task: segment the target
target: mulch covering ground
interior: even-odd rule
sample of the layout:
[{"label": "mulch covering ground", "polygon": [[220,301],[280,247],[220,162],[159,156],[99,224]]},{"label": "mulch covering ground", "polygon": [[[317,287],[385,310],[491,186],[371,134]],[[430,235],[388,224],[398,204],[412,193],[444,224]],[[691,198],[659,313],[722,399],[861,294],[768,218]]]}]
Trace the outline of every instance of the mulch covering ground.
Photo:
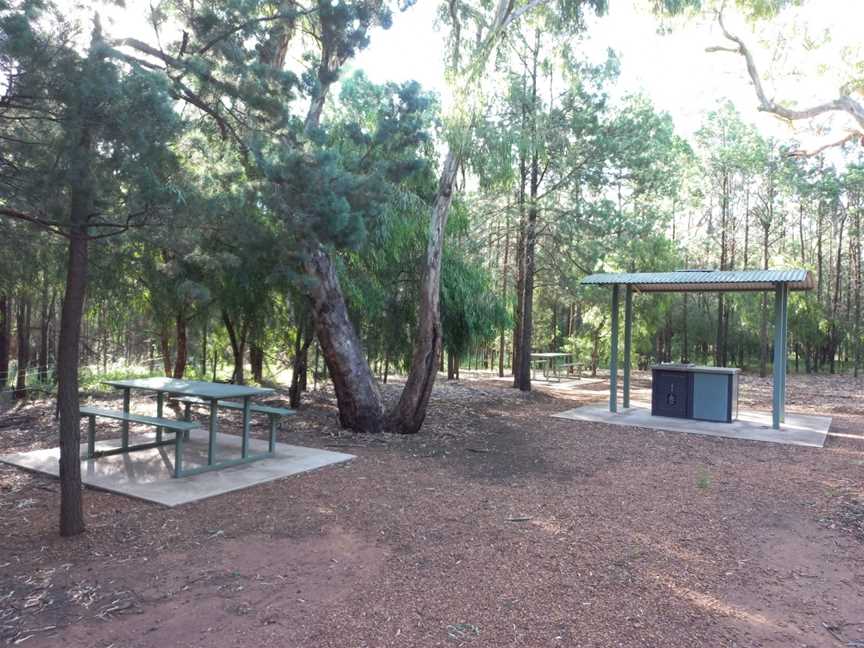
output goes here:
[{"label": "mulch covering ground", "polygon": [[[561,420],[548,415],[604,398],[603,383],[520,394],[501,381],[479,379],[437,384],[423,433],[412,437],[349,435],[338,429],[332,394],[313,392],[298,416],[280,432],[280,442],[342,449],[358,456],[354,461],[173,509],[88,489],[85,493],[87,533],[69,540],[57,537],[58,483],[0,464],[0,644],[32,646],[142,647],[195,646],[364,647],[407,646],[664,646],[864,646],[864,380],[824,376],[790,376],[789,410],[833,415],[832,435],[822,450]],[[0,453],[57,445],[51,402],[0,408]],[[741,407],[770,407],[770,380],[744,378]],[[648,377],[638,374],[636,387],[645,390]],[[387,398],[397,395],[399,386],[386,386]],[[223,430],[238,430],[234,414]],[[105,394],[103,401],[119,407],[119,400]],[[267,434],[262,420],[254,434]]]}]

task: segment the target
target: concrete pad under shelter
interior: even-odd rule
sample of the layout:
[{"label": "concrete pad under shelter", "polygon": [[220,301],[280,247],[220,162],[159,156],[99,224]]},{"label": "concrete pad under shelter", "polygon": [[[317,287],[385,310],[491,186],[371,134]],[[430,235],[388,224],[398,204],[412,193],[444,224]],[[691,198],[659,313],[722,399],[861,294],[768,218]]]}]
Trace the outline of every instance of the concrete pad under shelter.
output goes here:
[{"label": "concrete pad under shelter", "polygon": [[[307,447],[277,443],[274,457],[181,478],[173,478],[174,449],[171,445],[81,461],[82,482],[88,486],[161,504],[171,507],[207,498],[352,459],[353,455]],[[0,456],[0,461],[32,471],[59,477],[59,447]],[[184,443],[183,466],[188,469],[207,464],[208,435],[206,430],[191,430],[190,440]],[[217,454],[220,459],[239,457],[241,437],[219,433],[217,437]],[[154,433],[130,434],[130,443],[140,443],[156,440]],[[97,442],[96,450],[121,447],[120,438]],[[268,442],[258,439],[250,439],[252,452],[266,452]],[[81,452],[86,451],[86,443]]]},{"label": "concrete pad under shelter", "polygon": [[772,413],[740,410],[738,419],[731,423],[723,423],[655,416],[650,414],[650,406],[644,403],[634,403],[632,407],[615,413],[609,412],[607,404],[593,404],[551,415],[558,418],[580,421],[585,421],[685,433],[822,448],[832,421],[831,417],[787,413],[779,430],[772,429]]}]

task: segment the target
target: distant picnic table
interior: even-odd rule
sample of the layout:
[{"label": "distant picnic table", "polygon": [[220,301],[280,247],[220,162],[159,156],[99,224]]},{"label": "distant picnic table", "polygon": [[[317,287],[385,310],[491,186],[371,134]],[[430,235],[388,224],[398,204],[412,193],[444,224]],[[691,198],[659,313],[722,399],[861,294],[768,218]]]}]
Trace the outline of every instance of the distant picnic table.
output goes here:
[{"label": "distant picnic table", "polygon": [[[149,378],[105,381],[106,384],[123,390],[123,411],[118,411],[87,407],[81,407],[81,415],[89,417],[88,454],[90,458],[171,444],[175,445],[175,458],[174,477],[187,476],[273,456],[275,449],[275,435],[277,423],[280,417],[294,414],[293,410],[260,405],[252,403],[252,398],[274,393],[273,389],[221,383],[155,377]],[[206,405],[210,411],[208,426],[209,436],[207,465],[184,470],[182,466],[183,456],[183,442],[189,439],[189,430],[201,427],[191,420],[190,408],[194,405]],[[219,407],[242,411],[242,429],[241,456],[237,458],[218,460],[216,453]],[[122,421],[121,436],[121,447],[95,452],[95,420],[98,416]],[[268,451],[264,453],[251,454],[249,441],[250,421],[252,412],[266,413],[270,419],[270,437]],[[132,389],[156,393],[156,417],[143,416],[130,413],[130,397]],[[156,427],[156,441],[148,443],[129,445],[129,426],[130,422]],[[185,404],[185,418],[181,421],[163,417],[165,395]],[[174,440],[163,441],[163,433],[174,433]]]},{"label": "distant picnic table", "polygon": [[[581,371],[582,365],[574,360],[574,353],[554,352],[541,352],[530,354],[532,365],[532,376],[537,364],[541,365],[544,378],[547,380],[551,380],[550,376],[560,381],[559,369],[575,370],[576,378],[581,380]],[[570,361],[561,362],[562,359]]]}]

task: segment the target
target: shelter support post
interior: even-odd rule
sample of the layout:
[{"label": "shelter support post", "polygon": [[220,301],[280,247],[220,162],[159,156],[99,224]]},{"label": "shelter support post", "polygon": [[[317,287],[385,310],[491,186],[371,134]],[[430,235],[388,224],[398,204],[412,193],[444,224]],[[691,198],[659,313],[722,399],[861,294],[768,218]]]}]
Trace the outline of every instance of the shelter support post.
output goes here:
[{"label": "shelter support post", "polygon": [[782,381],[781,396],[780,419],[781,424],[785,421],[786,386],[788,370],[788,304],[789,288],[788,284],[783,284],[783,296],[782,303],[783,307],[782,320],[783,329],[782,336],[782,371],[781,375]]},{"label": "shelter support post", "polygon": [[779,429],[780,425],[785,419],[785,389],[787,354],[787,330],[788,288],[786,284],[780,282],[775,289],[775,319],[774,342],[773,373],[772,424],[773,429]]},{"label": "shelter support post", "polygon": [[630,389],[632,342],[632,324],[633,314],[632,301],[633,293],[632,286],[627,285],[625,295],[624,347],[623,382],[623,408],[626,409],[630,407]]},{"label": "shelter support post", "polygon": [[610,387],[609,410],[613,413],[617,412],[617,373],[618,349],[619,307],[619,296],[620,288],[619,284],[614,284],[612,290],[611,338],[610,359]]}]

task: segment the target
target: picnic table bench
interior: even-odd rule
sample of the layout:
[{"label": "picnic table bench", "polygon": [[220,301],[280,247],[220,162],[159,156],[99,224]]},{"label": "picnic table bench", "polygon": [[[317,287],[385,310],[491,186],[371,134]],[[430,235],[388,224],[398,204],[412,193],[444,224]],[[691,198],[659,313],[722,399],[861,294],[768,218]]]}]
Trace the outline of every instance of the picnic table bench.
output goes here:
[{"label": "picnic table bench", "polygon": [[[175,451],[174,475],[178,478],[182,473],[182,458],[183,442],[188,439],[188,431],[201,427],[198,423],[187,420],[183,421],[135,414],[128,412],[111,410],[87,406],[79,407],[80,417],[88,417],[88,432],[87,459],[93,459],[138,450],[150,449],[167,445],[175,445]],[[150,426],[158,428],[156,441],[129,445],[127,436],[125,446],[122,442],[120,447],[95,451],[95,434],[96,428],[95,421],[97,417],[119,420],[127,424],[131,422]],[[163,430],[176,435],[173,440],[165,441],[161,438]]]},{"label": "picnic table bench", "polygon": [[[276,431],[282,418],[296,414],[295,410],[253,403],[249,404],[249,411],[268,415],[270,427],[269,440],[269,452],[275,452]],[[211,401],[195,396],[178,396],[171,399],[184,404],[184,419],[187,421],[191,420],[191,413],[190,408],[194,405],[209,406]],[[243,411],[244,403],[228,400],[217,400],[217,407]]]}]

